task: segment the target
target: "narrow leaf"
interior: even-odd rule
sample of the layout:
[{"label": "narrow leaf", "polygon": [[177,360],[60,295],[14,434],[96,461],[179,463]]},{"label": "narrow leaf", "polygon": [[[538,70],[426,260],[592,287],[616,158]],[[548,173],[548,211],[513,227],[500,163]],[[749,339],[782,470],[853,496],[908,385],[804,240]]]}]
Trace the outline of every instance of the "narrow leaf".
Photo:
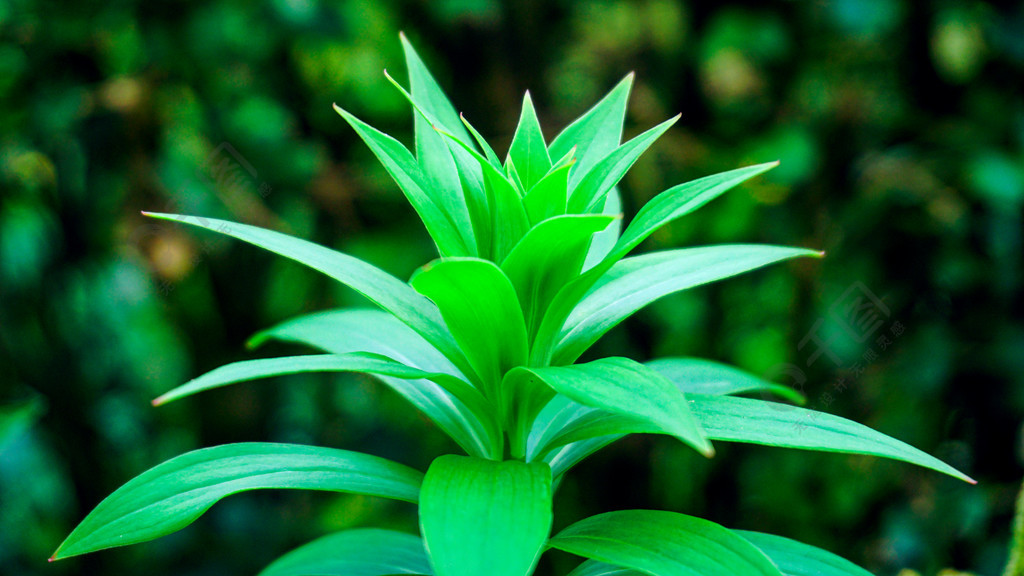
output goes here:
[{"label": "narrow leaf", "polygon": [[622,212],[621,195],[617,187],[613,187],[607,194],[601,213],[617,218],[611,226],[595,236],[582,269],[587,270],[593,269],[600,264],[605,264],[609,269],[613,263],[608,257],[618,240],[622,229]]},{"label": "narrow leaf", "polygon": [[688,396],[694,413],[711,439],[800,449],[870,455],[896,459],[941,472],[973,484],[974,480],[941,461],[900,441],[858,423],[829,414],[796,407],[790,405],[745,398],[692,394]]},{"label": "narrow leaf", "polygon": [[527,192],[523,199],[523,204],[530,222],[534,225],[556,216],[564,215],[567,209],[568,175],[572,164],[568,164],[553,170],[545,176]]},{"label": "narrow leaf", "polygon": [[153,468],[130,481],[105,499],[82,521],[54,553],[52,559],[60,559],[112,547],[144,542],[176,531],[188,525],[224,497],[247,490],[276,488],[321,490],[365,494],[416,502],[423,474],[403,465],[370,455],[336,449],[286,444],[258,443],[239,443],[198,450],[176,457]]},{"label": "narrow leaf", "polygon": [[414,535],[384,529],[352,529],[324,536],[285,554],[260,572],[258,576],[390,576],[402,574],[433,575],[422,540]]},{"label": "narrow leaf", "polygon": [[709,457],[714,452],[703,431],[689,411],[683,394],[669,381],[649,368],[626,358],[605,358],[590,363],[559,367],[527,368],[517,369],[541,380],[557,392],[577,402],[640,421],[663,433],[670,434]]},{"label": "narrow leaf", "polygon": [[661,358],[644,363],[677,385],[682,392],[715,395],[730,395],[756,392],[772,394],[801,405],[807,401],[801,393],[786,386],[767,381],[728,365],[708,360],[695,358]]},{"label": "narrow leaf", "polygon": [[520,119],[510,147],[508,157],[520,177],[524,191],[528,191],[548,173],[552,165],[530,94],[527,91],[524,97]]},{"label": "narrow leaf", "polygon": [[624,259],[613,266],[594,286],[572,311],[560,332],[559,342],[555,350],[553,364],[567,364],[572,362],[612,327],[653,301],[672,293],[719,280],[787,259],[808,256],[821,256],[819,252],[804,249],[761,245],[721,245],[659,252]]},{"label": "narrow leaf", "polygon": [[786,576],[871,576],[871,573],[841,557],[818,548],[779,536],[756,532],[733,530],[734,533],[742,537],[765,553]]},{"label": "narrow leaf", "polygon": [[219,232],[291,259],[317,270],[350,287],[406,324],[447,357],[467,376],[473,377],[465,358],[448,331],[436,306],[405,283],[384,271],[361,260],[310,242],[265,229],[221,220],[190,216],[146,213],[148,216],[175,221]]},{"label": "narrow leaf", "polygon": [[595,165],[571,192],[568,205],[570,213],[589,213],[600,210],[604,206],[605,197],[609,190],[617,184],[636,161],[661,135],[679,119],[678,115],[646,131],[618,147]]},{"label": "narrow leaf", "polygon": [[582,179],[600,160],[606,157],[620,145],[628,97],[633,83],[634,76],[631,72],[613,88],[606,96],[587,112],[564,129],[552,142],[549,148],[550,157],[562,157],[575,147],[578,160],[571,173],[569,181],[570,189],[574,189]]},{"label": "narrow leaf", "polygon": [[400,37],[408,70],[412,95],[420,106],[433,117],[437,119],[442,127],[465,142],[470,142],[470,135],[466,132],[454,107],[404,34],[400,32]]},{"label": "narrow leaf", "polygon": [[723,576],[748,575],[781,576],[780,572],[762,552],[747,541],[721,526],[707,520],[672,512],[648,510],[625,510],[592,516],[569,526],[550,540],[549,546],[580,556],[658,576]]},{"label": "narrow leaf", "polygon": [[462,122],[472,135],[478,146],[483,151],[486,158],[493,167],[500,170],[502,167],[500,160],[492,147],[488,144],[486,140],[472,125],[464,115],[460,114],[460,118]]},{"label": "narrow leaf", "polygon": [[490,576],[526,576],[531,574],[539,558],[550,531],[552,520],[551,470],[545,463],[501,462],[450,455],[440,457],[432,463],[425,477],[420,498],[420,526],[436,576],[461,576],[486,574]]}]

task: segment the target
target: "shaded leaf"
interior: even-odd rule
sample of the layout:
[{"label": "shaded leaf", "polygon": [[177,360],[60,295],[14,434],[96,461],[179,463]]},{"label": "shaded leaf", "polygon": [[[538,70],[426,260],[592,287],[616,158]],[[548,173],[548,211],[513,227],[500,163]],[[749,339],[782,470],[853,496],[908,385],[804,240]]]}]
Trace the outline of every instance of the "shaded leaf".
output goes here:
[{"label": "shaded leaf", "polygon": [[765,553],[786,576],[871,576],[871,573],[836,555],[818,548],[779,536],[756,532],[733,530],[734,533],[744,538]]},{"label": "shaded leaf", "polygon": [[764,380],[729,365],[699,358],[659,358],[644,364],[660,373],[678,386],[683,392],[713,395],[729,395],[756,392],[769,393],[801,405],[806,402],[805,396],[789,387]]},{"label": "shaded leaf", "polygon": [[260,572],[258,576],[389,576],[403,574],[433,575],[422,540],[418,536],[390,530],[376,529],[352,529],[321,537],[282,556]]}]

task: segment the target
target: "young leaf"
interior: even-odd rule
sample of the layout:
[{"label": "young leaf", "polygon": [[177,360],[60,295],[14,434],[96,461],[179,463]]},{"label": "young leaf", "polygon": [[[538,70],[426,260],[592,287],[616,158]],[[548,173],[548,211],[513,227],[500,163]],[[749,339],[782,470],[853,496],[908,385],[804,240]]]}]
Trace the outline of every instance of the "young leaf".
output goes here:
[{"label": "young leaf", "polygon": [[526,576],[531,574],[539,558],[550,531],[552,519],[551,469],[545,464],[514,461],[498,462],[474,458],[448,455],[437,458],[431,465],[425,477],[420,497],[420,526],[434,572],[438,576],[462,576],[486,574],[490,576]]},{"label": "young leaf", "polygon": [[734,533],[742,537],[765,553],[786,576],[872,576],[871,573],[841,557],[815,547],[779,536],[756,532],[733,530]]},{"label": "young leaf", "polygon": [[604,358],[590,363],[559,367],[518,368],[517,371],[525,372],[544,382],[557,392],[577,402],[640,421],[660,432],[672,435],[710,457],[714,452],[703,431],[690,412],[685,399],[676,386],[654,371],[627,358]]},{"label": "young leaf", "polygon": [[401,189],[420,217],[442,256],[461,256],[471,253],[460,232],[458,225],[445,210],[446,200],[440,196],[445,192],[440,192],[430,185],[419,164],[413,156],[401,143],[360,120],[345,110],[335,105],[336,112],[344,118],[374,153]]},{"label": "young leaf", "polygon": [[[617,218],[611,226],[595,236],[583,266],[583,270],[589,270],[609,260],[608,256],[618,241],[622,228],[622,212],[621,195],[617,187],[612,187],[606,196],[603,208],[600,213]],[[610,268],[613,263],[609,261],[606,265]]]},{"label": "young leaf", "polygon": [[516,246],[500,266],[515,288],[527,326],[527,333],[532,337],[550,302],[561,288],[580,273],[592,236],[612,223],[613,217],[598,215],[565,215],[551,218],[533,227]]},{"label": "young leaf", "polygon": [[392,576],[402,574],[433,575],[422,540],[417,536],[391,530],[375,529],[351,529],[321,537],[284,555],[265,568],[258,576],[306,576],[314,574],[318,576]]},{"label": "young leaf", "polygon": [[552,163],[529,92],[525,93],[521,115],[508,155],[508,160],[513,165],[520,178],[524,190],[528,191],[547,174],[552,167]]},{"label": "young leaf", "polygon": [[672,512],[649,510],[624,510],[592,516],[567,527],[548,542],[550,547],[603,562],[660,576],[725,576],[748,575],[781,576],[780,572],[760,550],[724,527],[707,520]]},{"label": "young leaf", "polygon": [[464,115],[460,114],[460,118],[467,130],[471,133],[479,148],[483,151],[488,163],[499,170],[503,167],[500,160],[492,147],[488,144],[486,140],[472,125]]},{"label": "young leaf", "polygon": [[361,260],[307,241],[269,230],[221,220],[179,215],[144,213],[148,216],[175,221],[219,232],[291,259],[317,270],[350,287],[409,326],[449,359],[467,376],[474,377],[463,354],[448,331],[436,306],[399,279]]},{"label": "young leaf", "polygon": [[870,455],[896,459],[937,471],[974,484],[974,480],[945,463],[904,443],[858,423],[829,414],[777,403],[745,398],[691,394],[689,400],[694,413],[711,439],[800,449]]},{"label": "young leaf", "polygon": [[107,548],[143,542],[177,531],[191,523],[222,498],[242,491],[273,488],[321,490],[374,495],[413,502],[417,501],[423,474],[411,468],[376,456],[328,448],[286,444],[260,443],[239,443],[203,449],[187,453],[160,464],[130,481],[105,499],[82,521],[60,546],[51,559],[61,559]]},{"label": "young leaf", "polygon": [[617,184],[636,161],[661,135],[679,119],[678,115],[646,131],[620,146],[596,164],[571,192],[568,204],[569,213],[592,213],[604,206],[605,197],[609,190]]},{"label": "young leaf", "polygon": [[567,206],[568,175],[572,164],[567,164],[551,171],[529,190],[523,199],[523,204],[531,224],[536,225],[550,218],[566,214]]},{"label": "young leaf", "polygon": [[550,156],[554,158],[562,157],[575,147],[577,160],[569,176],[569,190],[574,189],[582,179],[600,160],[606,157],[618,147],[621,140],[627,102],[634,77],[631,72],[613,88],[606,96],[587,112],[564,129],[552,142],[549,148]]},{"label": "young leaf", "polygon": [[514,289],[505,274],[492,262],[480,259],[464,258],[435,261],[422,268],[411,280],[413,287],[436,303],[450,330],[483,383],[485,395],[492,400],[497,400],[497,388],[505,372],[515,366],[526,364],[528,348],[526,329],[521,308]]},{"label": "young leaf", "polygon": [[400,37],[408,70],[412,96],[421,107],[438,121],[443,128],[465,142],[471,142],[470,136],[463,127],[458,114],[441,88],[429,71],[416,51],[404,34],[400,32]]},{"label": "young leaf", "polygon": [[801,405],[806,402],[805,396],[789,387],[764,380],[728,365],[708,360],[695,358],[660,358],[644,364],[655,370],[677,385],[685,393],[694,393],[714,395],[730,395],[754,392],[769,393]]},{"label": "young leaf", "polygon": [[[365,309],[349,309],[317,313],[297,318],[261,332],[250,340],[249,345],[256,346],[270,339],[306,344],[333,354],[345,354],[355,352],[368,352],[378,354],[427,372],[446,374],[465,381],[463,374],[446,358],[420,336],[389,314],[379,310]],[[388,376],[378,373],[375,377],[405,398],[436,424],[469,454],[484,457],[501,455],[501,438],[492,409],[474,413],[469,407],[453,397],[445,388],[427,379],[411,380]]]},{"label": "young leaf", "polygon": [[555,349],[553,364],[567,364],[572,362],[611,328],[646,305],[669,294],[732,276],[787,259],[806,256],[820,256],[819,252],[796,248],[761,245],[721,245],[659,252],[623,259],[602,276],[583,300],[573,308],[560,333],[558,345]]},{"label": "young leaf", "polygon": [[660,227],[697,209],[718,196],[745,181],[777,166],[779,162],[771,162],[716,174],[675,186],[657,195],[643,206],[615,245],[613,258],[617,260],[623,257]]}]

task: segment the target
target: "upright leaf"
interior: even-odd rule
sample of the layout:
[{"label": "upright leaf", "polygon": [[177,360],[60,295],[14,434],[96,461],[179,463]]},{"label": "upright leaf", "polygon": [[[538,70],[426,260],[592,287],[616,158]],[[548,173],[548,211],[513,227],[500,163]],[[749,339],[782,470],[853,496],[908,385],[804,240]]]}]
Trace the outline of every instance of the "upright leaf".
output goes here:
[{"label": "upright leaf", "polygon": [[516,369],[541,380],[557,392],[579,403],[638,420],[663,433],[670,434],[709,457],[714,452],[703,431],[690,412],[683,394],[673,384],[657,373],[641,364],[625,358],[604,358],[589,363],[558,367],[524,368]]},{"label": "upright leaf", "polygon": [[551,171],[532,187],[523,198],[523,204],[531,224],[536,225],[550,218],[566,214],[567,206],[568,176],[573,164],[569,163]]},{"label": "upright leaf", "polygon": [[747,541],[718,524],[702,519],[672,512],[648,510],[624,510],[589,517],[566,528],[549,541],[550,547],[588,558],[658,576],[727,576],[746,575],[781,576],[780,572],[762,552]]},{"label": "upright leaf", "polygon": [[247,225],[220,220],[189,216],[147,213],[151,217],[177,221],[222,233],[291,259],[317,270],[352,288],[409,326],[454,363],[463,373],[472,378],[473,374],[452,336],[448,331],[436,306],[405,283],[391,275],[361,260],[310,242],[276,232]]},{"label": "upright leaf", "polygon": [[683,392],[716,395],[730,395],[754,392],[769,393],[802,405],[806,400],[802,394],[786,386],[770,382],[725,364],[708,360],[695,358],[660,358],[644,363],[677,385]]},{"label": "upright leaf", "polygon": [[258,576],[392,576],[401,574],[432,575],[424,545],[420,537],[396,531],[377,529],[351,529],[321,537],[282,556],[260,572]]},{"label": "upright leaf", "polygon": [[643,153],[670,127],[679,119],[678,115],[646,131],[618,147],[595,165],[571,192],[568,205],[570,213],[589,213],[601,210],[605,203],[605,197],[609,190],[615,186]]},{"label": "upright leaf", "polygon": [[486,574],[490,576],[529,576],[536,565],[550,531],[552,520],[551,470],[545,463],[501,462],[449,455],[440,457],[431,464],[424,480],[420,498],[420,526],[434,572],[438,576],[465,576]]},{"label": "upright leaf", "polygon": [[574,189],[583,177],[602,159],[606,157],[620,145],[627,103],[634,77],[632,72],[622,80],[600,101],[587,112],[564,129],[552,142],[549,148],[550,156],[556,158],[564,156],[575,147],[577,159],[569,178],[570,190]]},{"label": "upright leaf", "polygon": [[483,383],[485,395],[492,400],[497,400],[497,387],[506,371],[515,366],[525,364],[527,357],[527,340],[525,323],[515,290],[503,272],[493,262],[477,259],[465,258],[435,261],[422,268],[411,280],[413,287],[436,303],[450,330]]},{"label": "upright leaf", "polygon": [[471,138],[462,125],[459,115],[439,85],[431,74],[414,48],[403,33],[399,33],[408,70],[412,95],[423,109],[438,120],[443,128],[465,142],[470,142]]},{"label": "upright leaf", "polygon": [[[601,213],[617,218],[612,225],[595,236],[584,264],[583,270],[589,270],[608,260],[609,254],[613,249],[617,242],[622,229],[622,212],[621,195],[617,187],[613,187],[607,194]],[[608,262],[609,267],[614,262]]]},{"label": "upright leaf", "polygon": [[528,191],[547,174],[551,168],[552,164],[537,116],[529,92],[525,92],[520,119],[510,147],[508,157],[521,179],[524,191]]},{"label": "upright leaf", "polygon": [[775,535],[756,532],[733,530],[734,533],[742,537],[765,553],[785,576],[871,576],[871,573],[841,557],[815,547]]},{"label": "upright leaf", "polygon": [[156,466],[127,483],[105,499],[82,521],[54,553],[52,559],[60,559],[112,547],[144,542],[179,530],[192,522],[223,497],[244,491],[258,489],[303,489],[358,493],[416,502],[423,476],[420,472],[383,458],[349,451],[301,445],[262,443],[240,443],[203,449],[187,453]]},{"label": "upright leaf", "polygon": [[787,259],[806,256],[821,256],[818,252],[804,249],[761,245],[722,245],[660,252],[623,259],[604,274],[587,295],[572,311],[562,328],[554,357],[554,364],[571,363],[605,333],[620,322],[651,302],[669,294],[732,276]]}]

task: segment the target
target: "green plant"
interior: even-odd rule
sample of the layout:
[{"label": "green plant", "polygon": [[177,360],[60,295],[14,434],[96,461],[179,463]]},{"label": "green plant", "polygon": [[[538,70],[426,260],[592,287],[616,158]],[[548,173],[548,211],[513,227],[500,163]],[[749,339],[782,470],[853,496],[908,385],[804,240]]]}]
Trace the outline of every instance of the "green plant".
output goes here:
[{"label": "green plant", "polygon": [[711,457],[713,440],[883,456],[915,463],[971,482],[965,475],[929,455],[854,422],[786,404],[736,396],[756,391],[801,403],[799,393],[714,362],[688,358],[661,359],[644,364],[625,358],[605,358],[577,365],[579,356],[619,322],[661,296],[793,258],[822,256],[813,250],[761,245],[721,245],[626,256],[659,227],[694,210],[738,184],[773,167],[774,163],[751,166],[678,185],[654,197],[623,230],[616,185],[639,156],[676,121],[676,117],[620,144],[631,75],[547,145],[528,94],[506,159],[503,163],[475,129],[457,114],[408,41],[403,40],[411,86],[409,92],[388,77],[414,107],[415,156],[396,140],[337,108],[395,179],[423,221],[441,256],[405,282],[353,257],[275,232],[227,221],[151,213],[225,234],[313,267],[359,292],[383,310],[337,310],[298,318],[255,335],[251,346],[278,339],[310,345],[325,354],[235,362],[206,374],[154,400],[157,405],[220,386],[282,374],[335,371],[371,373],[407,399],[455,441],[469,456],[440,455],[425,473],[373,456],[331,448],[263,443],[233,444],[189,452],[141,474],[100,503],[57,549],[54,559],[150,540],[186,526],[224,496],[251,489],[296,488],[361,493],[418,503],[422,537],[387,530],[358,529],[327,536],[283,556],[262,573],[268,576],[308,574],[409,574],[522,576],[531,573],[544,549],[555,548],[587,558],[572,575],[635,574],[865,574],[863,570],[829,553],[778,536],[730,530],[706,520],[672,512],[645,510],[618,511],[585,518],[551,537],[552,493],[563,475],[586,456],[628,433],[668,434]]}]

